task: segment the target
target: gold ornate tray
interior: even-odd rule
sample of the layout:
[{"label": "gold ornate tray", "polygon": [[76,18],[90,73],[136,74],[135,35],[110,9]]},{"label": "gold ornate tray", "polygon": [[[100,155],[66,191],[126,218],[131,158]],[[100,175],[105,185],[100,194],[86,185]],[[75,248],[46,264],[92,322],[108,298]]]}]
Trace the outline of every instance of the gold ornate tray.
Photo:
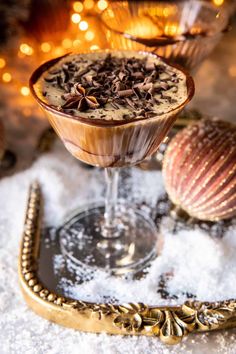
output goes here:
[{"label": "gold ornate tray", "polygon": [[41,224],[43,209],[43,200],[39,184],[35,182],[30,188],[29,197],[26,216],[21,248],[19,258],[19,274],[22,291],[26,301],[31,308],[39,315],[49,320],[64,326],[87,332],[105,332],[110,334],[129,335],[143,335],[160,337],[161,341],[167,344],[178,344],[187,333],[217,330],[236,327],[236,300],[229,300],[218,302],[210,302],[187,301],[182,306],[168,307],[151,306],[141,303],[117,304],[85,302],[64,297],[52,292],[43,285],[39,278],[37,269],[41,231]]}]

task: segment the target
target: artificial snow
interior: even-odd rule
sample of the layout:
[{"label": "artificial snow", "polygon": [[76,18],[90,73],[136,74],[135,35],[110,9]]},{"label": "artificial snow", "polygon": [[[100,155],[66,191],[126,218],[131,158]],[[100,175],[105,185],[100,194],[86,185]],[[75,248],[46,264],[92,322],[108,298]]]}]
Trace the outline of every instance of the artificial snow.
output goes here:
[{"label": "artificial snow", "polygon": [[[52,152],[38,159],[30,169],[0,181],[0,191],[2,206],[0,219],[0,354],[29,354],[116,353],[148,354],[155,353],[217,353],[232,354],[236,352],[235,346],[236,330],[231,331],[191,335],[180,344],[174,347],[165,346],[156,338],[111,336],[104,334],[99,335],[82,333],[53,324],[39,317],[30,310],[25,303],[19,288],[17,269],[19,246],[22,233],[29,187],[30,183],[37,179],[42,187],[45,203],[44,220],[45,226],[59,226],[71,210],[92,200],[102,200],[104,189],[103,171],[99,169],[86,169],[66,152],[63,147],[57,145]],[[224,237],[213,237],[206,229],[183,227],[174,232],[171,227],[172,219],[167,216],[161,219],[160,232],[165,240],[161,255],[153,261],[146,276],[139,280],[133,280],[129,277],[116,278],[98,269],[92,273],[84,269],[77,270],[76,278],[78,281],[73,283],[65,276],[61,278],[58,285],[68,296],[89,301],[102,301],[106,298],[114,302],[122,302],[139,301],[155,305],[159,304],[182,303],[190,294],[200,300],[214,301],[235,297],[236,289],[236,228],[234,221],[225,231]],[[146,208],[155,209],[157,201],[165,193],[160,171],[142,171],[134,167],[129,176],[121,186],[121,197],[128,195],[129,203],[146,202]],[[54,271],[57,276],[65,260],[61,254],[55,254],[53,259]],[[159,290],[160,278],[166,274],[166,291],[170,294],[171,300],[164,298]],[[55,240],[48,238],[47,247],[51,247]]]}]

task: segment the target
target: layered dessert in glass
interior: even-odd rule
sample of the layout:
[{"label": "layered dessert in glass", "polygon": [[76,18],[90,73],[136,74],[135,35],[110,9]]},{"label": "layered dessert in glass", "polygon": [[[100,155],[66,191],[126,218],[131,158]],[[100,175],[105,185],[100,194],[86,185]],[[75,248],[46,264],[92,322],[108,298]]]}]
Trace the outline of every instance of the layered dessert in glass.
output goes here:
[{"label": "layered dessert in glass", "polygon": [[67,149],[77,158],[89,164],[104,167],[114,167],[137,163],[154,152],[162,141],[173,122],[175,116],[185,103],[188,97],[189,78],[181,71],[163,62],[160,58],[150,54],[134,52],[101,53],[77,54],[69,55],[60,59],[46,70],[42,74],[34,84],[34,90],[41,103],[47,105],[47,111],[50,122],[63,141]]},{"label": "layered dessert in glass", "polygon": [[76,264],[102,268],[119,273],[135,271],[145,266],[156,253],[157,234],[155,225],[149,216],[132,206],[120,207],[117,201],[118,177],[118,168],[138,163],[155,152],[174,122],[177,113],[181,111],[194,94],[194,85],[191,77],[181,69],[170,65],[157,56],[150,53],[130,51],[102,51],[102,52],[79,54],[70,54],[50,61],[42,65],[34,72],[30,80],[30,90],[47,115],[51,124],[71,154],[82,161],[95,166],[105,167],[107,186],[105,202],[101,205],[93,204],[79,211],[66,221],[58,231],[63,254],[71,259]]}]

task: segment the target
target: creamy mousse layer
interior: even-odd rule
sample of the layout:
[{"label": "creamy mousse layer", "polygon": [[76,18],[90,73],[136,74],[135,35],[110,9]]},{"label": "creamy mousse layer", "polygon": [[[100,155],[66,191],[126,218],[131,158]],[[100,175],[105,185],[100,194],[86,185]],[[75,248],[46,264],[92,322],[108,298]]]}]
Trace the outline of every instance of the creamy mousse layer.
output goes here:
[{"label": "creamy mousse layer", "polygon": [[102,52],[83,54],[71,54],[64,57],[42,74],[38,81],[34,84],[34,88],[37,95],[41,100],[57,110],[66,113],[75,117],[78,116],[82,118],[123,121],[121,120],[134,120],[142,118],[149,118],[167,113],[181,105],[187,98],[186,75],[181,71],[163,62],[161,58],[145,53],[140,53],[133,51],[117,51],[111,54]]}]

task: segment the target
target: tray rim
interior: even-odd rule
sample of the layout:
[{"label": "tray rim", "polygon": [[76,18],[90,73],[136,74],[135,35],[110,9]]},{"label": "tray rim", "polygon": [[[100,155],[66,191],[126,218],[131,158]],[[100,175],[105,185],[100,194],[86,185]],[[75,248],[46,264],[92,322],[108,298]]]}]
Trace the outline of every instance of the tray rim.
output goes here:
[{"label": "tray rim", "polygon": [[236,327],[236,299],[214,302],[188,301],[178,306],[151,306],[141,303],[116,304],[87,302],[61,296],[48,290],[40,281],[37,275],[37,261],[39,253],[40,235],[43,212],[43,198],[40,186],[38,182],[33,182],[30,187],[23,234],[20,249],[18,267],[20,286],[24,297],[29,307],[40,316],[45,318],[60,325],[87,332],[115,334],[120,335],[142,335],[159,337],[162,342],[168,344],[178,344],[188,333],[193,333],[224,329]]}]

